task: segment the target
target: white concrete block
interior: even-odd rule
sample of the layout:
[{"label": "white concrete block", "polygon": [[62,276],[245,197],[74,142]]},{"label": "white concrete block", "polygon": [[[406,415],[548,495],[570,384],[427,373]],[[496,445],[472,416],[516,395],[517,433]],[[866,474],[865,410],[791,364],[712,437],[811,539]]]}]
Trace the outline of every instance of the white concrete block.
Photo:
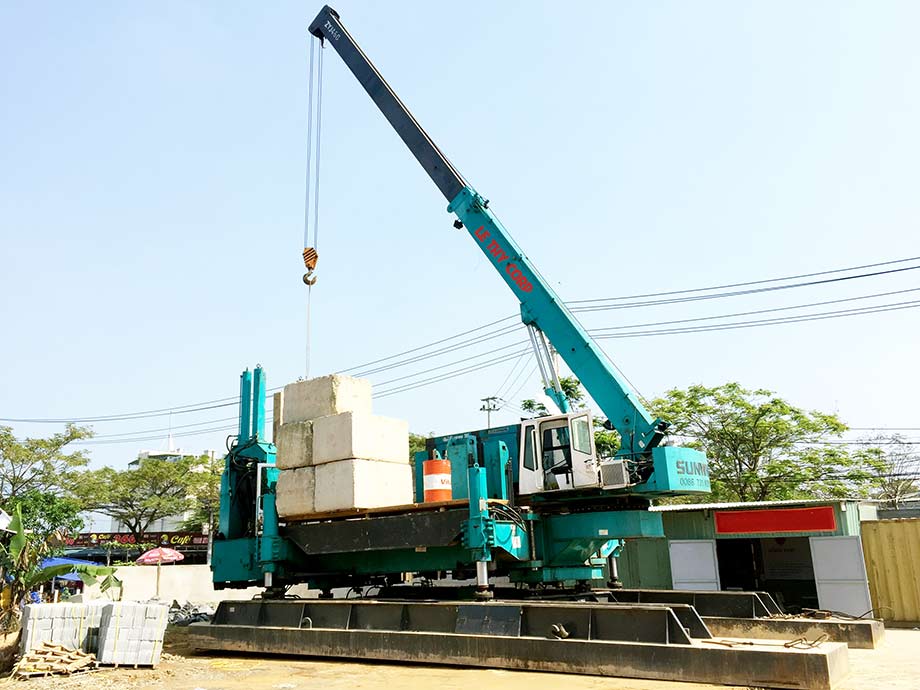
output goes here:
[{"label": "white concrete block", "polygon": [[277,453],[275,463],[279,469],[293,469],[313,465],[313,426],[314,422],[310,421],[284,423],[280,426],[275,442]]},{"label": "white concrete block", "polygon": [[371,413],[371,385],[368,380],[336,375],[330,375],[323,377],[292,383],[285,386],[283,394],[282,424],[309,420],[350,411]]},{"label": "white concrete block", "polygon": [[272,421],[272,439],[273,443],[277,444],[281,424],[283,417],[283,391],[278,391],[273,396],[273,405],[272,412],[273,416]]},{"label": "white concrete block", "polygon": [[312,460],[315,465],[349,459],[357,458],[407,464],[409,462],[408,421],[358,412],[345,412],[340,414],[318,418],[313,421],[313,445]]},{"label": "white concrete block", "polygon": [[315,512],[322,512],[356,508],[370,508],[412,504],[412,489],[411,470],[409,465],[363,459],[347,459],[315,466]]},{"label": "white concrete block", "polygon": [[296,469],[281,470],[276,485],[276,505],[279,516],[284,517],[289,517],[316,512],[314,501],[315,476],[313,467],[303,467]]}]

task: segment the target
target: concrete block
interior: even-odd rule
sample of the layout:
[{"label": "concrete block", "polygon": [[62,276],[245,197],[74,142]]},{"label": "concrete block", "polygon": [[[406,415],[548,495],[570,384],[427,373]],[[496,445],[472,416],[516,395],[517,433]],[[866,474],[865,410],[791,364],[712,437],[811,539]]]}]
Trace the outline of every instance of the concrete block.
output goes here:
[{"label": "concrete block", "polygon": [[127,602],[119,602],[106,605],[102,613],[99,635],[97,659],[101,664],[154,665],[159,661],[159,654],[150,655],[149,649],[150,644],[161,647],[168,617],[166,606],[155,604],[139,604]]},{"label": "concrete block", "polygon": [[411,470],[409,465],[363,459],[347,459],[315,466],[315,512],[322,512],[356,508],[370,508],[412,504],[412,491]]},{"label": "concrete block", "polygon": [[277,448],[276,465],[279,469],[293,469],[313,465],[313,421],[304,421],[302,422],[290,422],[281,425],[275,443]]},{"label": "concrete block", "polygon": [[279,432],[283,417],[283,391],[279,391],[273,395],[272,422],[272,441],[276,444],[279,437]]},{"label": "concrete block", "polygon": [[312,460],[315,465],[355,458],[409,464],[408,421],[358,412],[345,412],[340,414],[317,418],[313,423],[313,445]]},{"label": "concrete block", "polygon": [[276,505],[279,516],[284,517],[289,517],[316,512],[314,499],[315,493],[315,467],[302,467],[302,468],[282,470],[276,484]]},{"label": "concrete block", "polygon": [[371,413],[371,385],[368,380],[336,375],[327,376],[289,384],[284,388],[283,399],[282,424],[293,422],[306,421],[350,411]]}]

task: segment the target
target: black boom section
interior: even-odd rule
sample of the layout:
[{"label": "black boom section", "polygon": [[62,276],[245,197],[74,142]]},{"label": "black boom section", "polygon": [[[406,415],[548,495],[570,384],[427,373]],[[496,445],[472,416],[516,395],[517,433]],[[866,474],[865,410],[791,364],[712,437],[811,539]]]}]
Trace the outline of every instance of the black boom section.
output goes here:
[{"label": "black boom section", "polygon": [[310,25],[308,32],[330,43],[427,173],[448,201],[452,201],[466,185],[462,177],[423,129],[340,22],[338,12],[326,5]]}]

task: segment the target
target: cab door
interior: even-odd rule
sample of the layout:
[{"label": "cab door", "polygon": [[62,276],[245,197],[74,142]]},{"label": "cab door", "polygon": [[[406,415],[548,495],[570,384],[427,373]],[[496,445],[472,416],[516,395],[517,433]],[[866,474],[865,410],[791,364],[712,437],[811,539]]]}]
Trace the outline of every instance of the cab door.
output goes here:
[{"label": "cab door", "polygon": [[571,417],[570,427],[572,473],[574,488],[583,488],[600,486],[598,463],[594,439],[592,417],[589,413]]},{"label": "cab door", "polygon": [[541,492],[544,488],[542,473],[538,464],[537,430],[538,422],[535,420],[522,423],[522,436],[520,446],[518,491],[519,495],[527,495]]}]

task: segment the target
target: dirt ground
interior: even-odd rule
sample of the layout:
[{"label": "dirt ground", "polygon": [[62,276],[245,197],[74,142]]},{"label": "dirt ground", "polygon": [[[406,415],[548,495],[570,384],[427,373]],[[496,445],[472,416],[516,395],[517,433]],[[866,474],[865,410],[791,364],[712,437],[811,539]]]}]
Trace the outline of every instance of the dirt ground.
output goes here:
[{"label": "dirt ground", "polygon": [[[526,672],[380,663],[349,663],[331,660],[309,660],[301,658],[195,655],[184,645],[182,633],[171,633],[166,644],[167,655],[157,669],[101,669],[88,674],[17,681],[7,679],[0,681],[1,690],[129,690],[151,688],[170,690],[310,690],[317,687],[330,690],[421,690],[434,687],[443,690],[495,687],[504,690],[547,690],[563,687],[568,690],[710,690],[724,686]],[[850,676],[838,690],[918,690],[920,686],[920,630],[888,630],[882,647],[876,650],[849,650]]]}]

